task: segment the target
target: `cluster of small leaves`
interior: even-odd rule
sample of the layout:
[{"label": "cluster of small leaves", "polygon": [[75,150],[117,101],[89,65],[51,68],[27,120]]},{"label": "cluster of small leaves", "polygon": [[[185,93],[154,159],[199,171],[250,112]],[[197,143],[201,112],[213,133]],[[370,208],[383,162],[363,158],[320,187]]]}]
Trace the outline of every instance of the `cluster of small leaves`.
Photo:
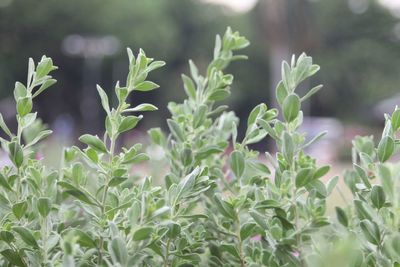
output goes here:
[{"label": "cluster of small leaves", "polygon": [[[2,147],[9,157],[10,164],[0,169],[0,266],[163,266],[167,267],[202,266],[288,266],[346,266],[351,267],[400,266],[400,223],[399,166],[387,162],[399,150],[400,108],[387,117],[381,140],[376,148],[372,137],[357,137],[353,143],[353,169],[345,172],[344,179],[355,199],[346,207],[336,207],[337,221],[329,220],[326,214],[327,198],[335,188],[339,178],[335,176],[325,184],[322,180],[330,170],[330,166],[318,166],[315,159],[306,154],[305,149],[322,137],[324,133],[310,138],[299,130],[304,117],[300,106],[323,86],[316,86],[300,97],[295,88],[320,69],[305,53],[282,64],[282,78],[276,89],[278,108],[269,108],[263,103],[256,106],[248,115],[246,132],[242,141],[238,141],[237,130],[238,118],[223,105],[217,104],[229,96],[234,76],[222,72],[233,60],[247,58],[234,53],[250,44],[245,38],[228,28],[223,37],[217,36],[212,60],[203,77],[193,62],[189,62],[191,77],[182,74],[187,99],[181,104],[171,102],[168,106],[172,116],[167,122],[170,132],[167,136],[158,128],[148,131],[153,144],[163,147],[168,163],[164,186],[160,186],[150,177],[140,177],[132,170],[134,166],[149,159],[139,143],[129,147],[117,147],[118,139],[122,134],[135,128],[143,116],[132,113],[157,110],[155,106],[145,103],[132,108],[128,102],[133,91],[149,91],[159,87],[147,78],[149,73],[165,64],[147,57],[141,49],[136,57],[128,48],[129,71],[125,86],[116,83],[114,90],[118,102],[116,106],[111,105],[105,90],[96,86],[106,115],[104,136],[85,134],[79,138],[84,148],[73,146],[63,151],[60,171],[49,170],[39,158],[39,142],[52,132],[45,129],[32,109],[32,100],[56,81],[48,74],[56,69],[51,59],[44,56],[37,65],[30,58],[26,86],[17,81],[14,92],[16,107],[17,133],[13,134],[0,114],[0,127],[6,137],[0,139]],[[265,153],[266,160],[248,146],[263,141],[268,137],[273,139],[277,149],[275,154]]]},{"label": "cluster of small leaves", "polygon": [[81,265],[91,266],[95,265],[120,266],[131,266],[140,261],[148,261],[142,251],[147,248],[151,235],[157,230],[153,226],[156,222],[156,218],[164,212],[164,197],[160,187],[152,187],[152,180],[150,176],[139,182],[131,172],[132,165],[140,163],[149,159],[146,154],[140,152],[142,145],[138,143],[129,148],[122,147],[121,151],[116,151],[116,143],[119,136],[128,131],[134,129],[143,116],[130,115],[132,113],[157,110],[152,104],[141,104],[133,108],[127,102],[128,98],[133,91],[149,91],[159,87],[153,82],[146,80],[149,73],[165,64],[161,61],[154,61],[146,56],[141,49],[136,58],[128,48],[129,64],[129,71],[125,86],[121,86],[118,81],[114,88],[118,101],[117,107],[111,107],[106,93],[101,87],[97,86],[103,108],[106,113],[105,124],[105,132],[103,137],[85,134],[78,139],[87,146],[84,150],[74,147],[65,150],[64,157],[66,167],[61,175],[61,179],[57,184],[62,188],[63,208],[69,211],[61,226],[64,236],[71,236],[64,241],[64,246],[71,248],[64,255],[64,261],[68,262],[68,266]]},{"label": "cluster of small leaves", "polygon": [[[248,117],[246,134],[242,142],[238,143],[235,137],[233,138],[234,150],[229,157],[228,163],[230,167],[231,173],[227,188],[230,193],[228,197],[215,196],[220,213],[225,217],[215,216],[216,224],[223,227],[222,241],[230,240],[229,244],[220,244],[227,253],[227,258],[222,258],[220,262],[231,261],[233,265],[250,266],[304,266],[306,257],[305,248],[312,245],[312,233],[325,226],[330,225],[325,213],[326,199],[332,191],[338,179],[336,176],[326,185],[319,179],[326,175],[330,167],[326,166],[318,167],[314,159],[304,153],[305,148],[322,136],[321,134],[306,142],[305,135],[298,131],[302,121],[301,103],[321,88],[321,86],[314,87],[305,96],[301,97],[296,94],[295,89],[303,80],[315,74],[319,67],[313,64],[311,58],[303,54],[298,59],[292,58],[291,67],[285,61],[282,66],[282,80],[277,87],[277,99],[285,121],[278,120],[278,109],[270,109],[264,104],[260,104],[253,109]],[[250,150],[248,145],[263,140],[268,134],[276,143],[278,151],[274,157],[267,152],[266,155],[269,165],[259,160],[258,152]]]},{"label": "cluster of small leaves", "polygon": [[0,172],[0,255],[0,265],[5,266],[39,266],[50,263],[53,255],[61,249],[56,246],[60,236],[55,230],[58,205],[55,205],[57,198],[57,173],[48,169],[41,164],[37,143],[52,133],[45,129],[37,117],[37,113],[32,111],[33,105],[33,99],[56,82],[50,75],[53,70],[57,69],[50,58],[43,56],[36,67],[33,59],[29,59],[28,72],[26,85],[20,82],[16,82],[14,92],[16,106],[17,134],[12,133],[0,114],[0,126],[7,137],[0,139],[3,150],[8,154],[11,164],[2,168]]},{"label": "cluster of small leaves", "polygon": [[358,240],[359,244],[357,264],[352,266],[399,266],[400,262],[399,251],[400,247],[399,220],[399,183],[398,166],[386,162],[399,150],[400,140],[395,136],[400,127],[400,110],[396,107],[395,111],[390,115],[385,115],[386,120],[384,129],[381,138],[376,148],[372,136],[361,137],[357,136],[353,142],[353,169],[346,172],[344,177],[346,184],[354,197],[352,205],[345,208],[336,207],[336,212],[338,221],[347,232],[354,234],[354,238]]},{"label": "cluster of small leaves", "polygon": [[[168,241],[166,251],[173,251],[170,258],[167,253],[165,259],[174,263],[179,255],[175,255],[180,249],[179,243],[183,242],[187,243],[185,251],[186,255],[193,255],[206,253],[207,244],[206,240],[217,240],[211,231],[207,229],[206,221],[199,221],[198,218],[209,219],[209,216],[204,214],[206,207],[200,203],[206,203],[210,204],[214,202],[213,196],[219,182],[225,181],[225,175],[223,169],[225,162],[224,152],[229,147],[229,139],[232,134],[232,129],[236,129],[238,120],[232,112],[224,112],[228,106],[216,104],[230,96],[230,87],[234,77],[230,74],[224,74],[223,71],[232,61],[247,58],[241,55],[235,55],[234,52],[248,46],[249,42],[242,36],[228,28],[223,37],[216,35],[215,47],[212,61],[207,68],[206,75],[202,76],[194,62],[189,61],[191,77],[184,75],[182,77],[187,98],[183,103],[179,104],[171,102],[168,107],[173,117],[167,121],[171,134],[166,138],[159,129],[153,129],[148,132],[154,143],[162,146],[169,161],[170,173],[166,175],[165,182],[169,198],[176,193],[176,186],[183,182],[182,177],[193,174],[199,167],[202,171],[202,182],[198,188],[192,186],[190,198],[180,205],[170,208],[185,216],[187,220],[174,221],[178,225],[193,225],[185,230],[192,231],[192,227],[202,234],[196,242],[191,241],[190,232],[184,232]],[[199,199],[202,192],[206,193]],[[191,263],[197,263],[192,259]],[[199,262],[201,257],[197,256]]]}]

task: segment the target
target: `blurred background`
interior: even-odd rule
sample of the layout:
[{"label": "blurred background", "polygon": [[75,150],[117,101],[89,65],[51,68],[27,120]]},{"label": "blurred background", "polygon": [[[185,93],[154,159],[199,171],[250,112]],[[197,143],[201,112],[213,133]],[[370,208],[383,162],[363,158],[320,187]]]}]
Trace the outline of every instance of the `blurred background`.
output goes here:
[{"label": "blurred background", "polygon": [[179,74],[188,72],[187,61],[192,58],[203,70],[212,56],[215,34],[224,32],[227,26],[239,31],[251,41],[251,46],[245,50],[249,60],[232,64],[229,70],[236,77],[228,103],[241,119],[243,125],[251,109],[262,101],[273,107],[275,86],[280,79],[280,61],[290,59],[291,54],[308,53],[321,67],[321,71],[299,90],[306,90],[319,83],[324,84],[324,88],[304,106],[306,118],[304,128],[312,135],[322,130],[328,130],[329,134],[314,152],[318,158],[324,161],[339,161],[350,157],[351,138],[357,134],[378,134],[377,129],[383,125],[383,113],[392,111],[395,105],[400,103],[400,0],[167,0],[115,0],[111,1],[81,0],[58,1],[52,0],[0,0],[0,111],[10,125],[14,124],[15,109],[12,96],[15,80],[25,83],[28,57],[33,57],[37,62],[43,54],[51,57],[59,68],[54,75],[58,83],[38,98],[35,107],[44,121],[55,133],[52,140],[58,144],[71,144],[83,133],[102,133],[104,116],[95,87],[98,82],[110,95],[117,79],[124,82],[127,71],[127,57],[125,48],[129,46],[135,51],[142,47],[149,56],[168,62],[167,66],[151,74],[151,78],[162,87],[149,93],[137,93],[132,96],[131,103],[149,102],[159,107],[159,111],[146,114],[134,138],[144,138],[147,129],[154,126],[166,127],[165,121],[169,116],[166,106],[168,101],[180,101],[185,97]]}]

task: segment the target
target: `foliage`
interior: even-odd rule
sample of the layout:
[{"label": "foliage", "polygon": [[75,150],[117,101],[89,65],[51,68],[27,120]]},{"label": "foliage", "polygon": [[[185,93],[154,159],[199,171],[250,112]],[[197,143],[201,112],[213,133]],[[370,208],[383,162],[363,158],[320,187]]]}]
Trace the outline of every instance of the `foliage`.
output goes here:
[{"label": "foliage", "polygon": [[[14,93],[16,104],[18,129],[16,134],[12,133],[0,115],[0,127],[8,138],[0,139],[2,147],[9,157],[11,163],[0,170],[0,250],[2,266],[269,266],[330,266],[339,257],[341,266],[398,266],[400,261],[398,252],[400,244],[398,211],[399,207],[397,166],[386,162],[398,151],[399,141],[396,134],[400,127],[400,110],[396,108],[392,115],[386,115],[386,124],[379,144],[375,146],[372,137],[358,137],[354,140],[353,157],[354,169],[345,173],[344,180],[355,198],[348,207],[336,207],[337,220],[331,219],[326,214],[327,198],[335,188],[340,177],[333,177],[326,184],[322,178],[328,174],[330,167],[318,165],[316,160],[305,153],[306,148],[324,136],[323,132],[306,143],[306,134],[299,131],[303,116],[301,104],[321,89],[321,85],[315,86],[302,95],[298,93],[297,86],[320,70],[305,53],[282,64],[282,79],[276,87],[277,109],[262,103],[253,108],[248,117],[245,137],[238,141],[237,132],[238,118],[219,102],[229,97],[233,76],[223,71],[233,61],[247,58],[236,53],[250,44],[247,39],[228,28],[222,37],[217,34],[212,61],[203,75],[194,62],[190,61],[190,76],[181,75],[187,98],[180,104],[170,102],[168,107],[172,115],[167,122],[171,133],[165,134],[158,128],[148,130],[153,143],[163,149],[168,163],[164,186],[160,186],[150,177],[141,177],[135,171],[136,165],[150,159],[143,151],[141,144],[121,148],[117,147],[118,138],[124,133],[134,129],[144,116],[134,114],[158,109],[153,105],[145,103],[132,108],[127,99],[135,91],[151,91],[159,86],[148,79],[148,74],[166,63],[148,58],[142,49],[136,56],[128,48],[129,70],[125,84],[116,83],[114,90],[118,103],[113,107],[102,87],[97,86],[101,104],[106,114],[104,136],[85,134],[78,138],[85,148],[75,146],[63,149],[61,170],[52,170],[45,166],[38,156],[37,143],[52,133],[41,125],[32,110],[34,98],[56,82],[49,73],[56,69],[51,59],[44,56],[37,65],[30,58],[26,85],[16,82]],[[268,135],[276,143],[276,154],[266,153],[267,164],[249,145],[264,141]]]}]

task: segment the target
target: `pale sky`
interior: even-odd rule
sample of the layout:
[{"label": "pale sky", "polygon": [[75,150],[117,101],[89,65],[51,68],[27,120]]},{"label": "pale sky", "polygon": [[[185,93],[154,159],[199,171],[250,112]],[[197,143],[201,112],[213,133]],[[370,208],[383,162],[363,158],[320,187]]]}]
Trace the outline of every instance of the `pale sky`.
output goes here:
[{"label": "pale sky", "polygon": [[[227,6],[233,10],[237,12],[246,12],[253,8],[259,0],[203,0],[201,1],[212,3],[221,4]],[[392,9],[393,13],[396,15],[400,14],[400,0],[377,0],[378,2],[387,7],[391,9]]]},{"label": "pale sky", "polygon": [[221,4],[227,6],[233,10],[237,12],[246,12],[253,8],[258,1],[259,0],[203,0],[201,1],[212,3]]}]

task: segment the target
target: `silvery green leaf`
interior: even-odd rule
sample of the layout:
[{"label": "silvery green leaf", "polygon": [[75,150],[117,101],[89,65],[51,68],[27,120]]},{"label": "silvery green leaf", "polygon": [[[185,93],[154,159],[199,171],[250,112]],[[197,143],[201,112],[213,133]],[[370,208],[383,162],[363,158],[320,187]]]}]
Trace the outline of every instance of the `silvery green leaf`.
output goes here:
[{"label": "silvery green leaf", "polygon": [[7,126],[4,120],[2,115],[0,113],[0,126],[3,131],[10,137],[12,137],[13,136],[10,130]]},{"label": "silvery green leaf", "polygon": [[168,125],[170,130],[173,135],[178,141],[182,142],[186,139],[183,133],[183,131],[179,124],[173,120],[172,119],[168,119],[167,122]]},{"label": "silvery green leaf", "polygon": [[316,86],[311,89],[302,97],[301,98],[301,102],[305,101],[306,100],[319,91],[323,86],[324,85],[319,85],[317,86]]},{"label": "silvery green leaf", "polygon": [[347,216],[345,212],[342,208],[338,207],[335,207],[335,208],[337,219],[343,226],[347,227],[348,225],[348,220]]},{"label": "silvery green leaf", "polygon": [[110,114],[110,110],[108,97],[106,93],[101,87],[102,86],[98,85],[96,87],[98,92],[101,99],[101,101],[103,108],[106,112],[109,116]]},{"label": "silvery green leaf", "polygon": [[39,248],[39,246],[31,230],[26,228],[27,227],[16,226],[12,228],[13,231],[17,233],[26,244],[33,248]]},{"label": "silvery green leaf", "polygon": [[41,216],[42,215],[43,217],[47,217],[51,210],[51,205],[52,207],[51,200],[47,197],[42,197],[37,200],[37,208]]},{"label": "silvery green leaf", "polygon": [[19,116],[23,117],[29,113],[30,112],[31,112],[33,104],[32,102],[32,98],[30,97],[22,97],[17,100],[17,111],[19,115]]},{"label": "silvery green leaf", "polygon": [[389,159],[392,155],[394,151],[394,143],[393,138],[389,136],[386,136],[382,138],[383,139],[379,142],[378,149],[378,157],[380,161],[380,162],[384,162]]},{"label": "silvery green leaf", "polygon": [[382,186],[378,185],[374,185],[371,190],[371,200],[374,206],[378,209],[379,209],[383,207],[386,201],[386,196]]},{"label": "silvery green leaf", "polygon": [[134,231],[132,237],[134,241],[139,241],[144,240],[150,238],[151,235],[154,229],[152,228],[154,227],[147,226],[143,226]]},{"label": "silvery green leaf", "polygon": [[54,79],[48,79],[44,81],[44,83],[40,86],[38,90],[36,90],[32,97],[33,98],[34,98],[40,94],[45,90],[56,83],[57,81]]},{"label": "silvery green leaf", "polygon": [[182,73],[182,77],[181,75],[184,84],[184,88],[187,95],[192,99],[196,99],[196,89],[195,85],[192,80],[192,79],[187,76],[183,74]]},{"label": "silvery green leaf", "polygon": [[285,131],[283,134],[282,139],[282,152],[285,158],[288,162],[292,162],[294,157],[295,149],[293,140],[289,133]]},{"label": "silvery green leaf", "polygon": [[396,106],[396,110],[393,112],[391,120],[391,123],[393,131],[397,131],[400,127],[400,108],[399,110]]},{"label": "silvery green leaf", "polygon": [[229,159],[229,163],[232,170],[236,177],[236,178],[240,178],[243,175],[245,167],[245,161],[243,155],[240,151],[233,151],[230,155]]},{"label": "silvery green leaf", "polygon": [[114,263],[118,263],[122,266],[127,266],[128,258],[128,252],[126,247],[126,243],[121,237],[117,237],[112,239],[111,243],[109,245],[108,249],[110,253],[112,259]]},{"label": "silvery green leaf", "polygon": [[283,102],[282,108],[283,114],[284,117],[287,122],[291,122],[298,116],[300,109],[301,104],[300,99],[297,94],[289,94],[285,99]]},{"label": "silvery green leaf", "polygon": [[360,222],[360,226],[365,237],[368,241],[375,245],[379,245],[380,244],[380,240],[381,238],[379,229],[378,225],[374,222],[368,220],[364,220]]},{"label": "silvery green leaf", "polygon": [[145,81],[141,83],[134,87],[134,90],[139,91],[149,91],[159,88],[159,85],[153,82],[149,81]]},{"label": "silvery green leaf", "polygon": [[98,137],[99,136],[88,135],[90,134],[83,134],[79,139],[81,142],[86,144],[97,151],[104,153],[107,153],[107,149],[104,144]]},{"label": "silvery green leaf", "polygon": [[143,117],[142,115],[138,116],[128,116],[123,118],[119,125],[118,129],[118,133],[122,133],[130,130],[134,128],[137,124]]},{"label": "silvery green leaf", "polygon": [[133,108],[125,110],[125,112],[131,112],[148,111],[154,111],[159,109],[155,106],[151,104],[145,103],[141,104],[139,104],[139,105]]}]

